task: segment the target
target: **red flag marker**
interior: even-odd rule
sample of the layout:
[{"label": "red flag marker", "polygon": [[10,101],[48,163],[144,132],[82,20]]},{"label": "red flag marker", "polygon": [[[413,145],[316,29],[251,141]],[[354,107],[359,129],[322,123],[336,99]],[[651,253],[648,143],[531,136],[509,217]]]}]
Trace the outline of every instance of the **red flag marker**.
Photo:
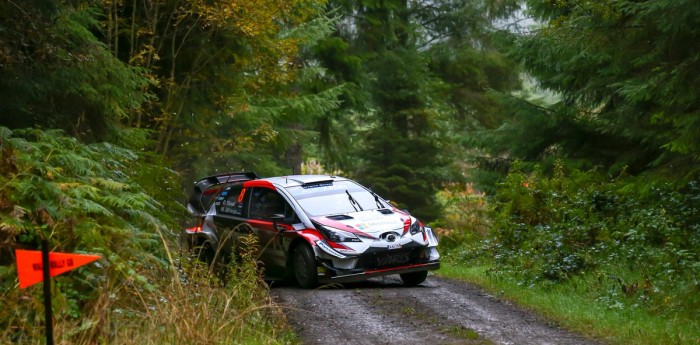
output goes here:
[{"label": "red flag marker", "polygon": [[[26,288],[43,280],[42,269],[42,251],[23,250],[15,249],[20,288]],[[101,258],[99,255],[92,255],[50,252],[49,259],[50,276],[55,276],[87,264]]]}]

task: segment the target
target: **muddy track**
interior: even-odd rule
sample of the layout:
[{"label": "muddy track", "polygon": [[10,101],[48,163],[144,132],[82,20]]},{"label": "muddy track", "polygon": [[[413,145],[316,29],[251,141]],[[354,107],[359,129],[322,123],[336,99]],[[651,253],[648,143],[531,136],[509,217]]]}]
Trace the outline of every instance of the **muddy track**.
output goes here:
[{"label": "muddy track", "polygon": [[290,286],[272,286],[271,295],[283,307],[291,325],[305,345],[320,344],[405,344],[428,343],[432,345],[445,344],[530,344],[585,345],[600,344],[555,327],[531,313],[499,300],[477,288],[465,283],[429,275],[427,282],[415,287],[404,287],[397,277],[390,276],[361,283],[310,290],[305,290]]}]

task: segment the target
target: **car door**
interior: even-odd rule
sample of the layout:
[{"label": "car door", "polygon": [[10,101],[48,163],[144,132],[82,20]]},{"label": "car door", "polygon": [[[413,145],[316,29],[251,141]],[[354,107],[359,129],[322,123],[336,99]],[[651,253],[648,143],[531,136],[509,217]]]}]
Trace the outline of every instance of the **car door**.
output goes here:
[{"label": "car door", "polygon": [[218,239],[218,249],[221,253],[230,255],[232,252],[238,250],[241,236],[252,233],[252,229],[246,222],[246,210],[245,206],[247,200],[242,183],[224,188],[214,202],[215,212],[213,219]]},{"label": "car door", "polygon": [[294,215],[292,209],[283,196],[273,189],[262,187],[252,188],[250,197],[249,216],[249,223],[258,237],[261,255],[260,259],[265,265],[266,275],[270,277],[277,277],[283,275],[286,265],[286,248],[288,245],[286,242],[287,232],[294,229],[291,225]]}]

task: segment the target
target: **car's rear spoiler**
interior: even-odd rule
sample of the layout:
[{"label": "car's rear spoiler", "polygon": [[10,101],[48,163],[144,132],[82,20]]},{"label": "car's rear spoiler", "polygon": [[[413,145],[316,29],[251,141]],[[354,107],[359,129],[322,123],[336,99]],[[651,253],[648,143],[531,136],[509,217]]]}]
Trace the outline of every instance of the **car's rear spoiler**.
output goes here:
[{"label": "car's rear spoiler", "polygon": [[206,177],[195,182],[193,190],[188,199],[187,209],[194,215],[200,216],[206,214],[214,199],[220,190],[233,183],[254,180],[258,178],[256,174],[252,172],[243,172],[239,173],[231,173],[215,175]]}]

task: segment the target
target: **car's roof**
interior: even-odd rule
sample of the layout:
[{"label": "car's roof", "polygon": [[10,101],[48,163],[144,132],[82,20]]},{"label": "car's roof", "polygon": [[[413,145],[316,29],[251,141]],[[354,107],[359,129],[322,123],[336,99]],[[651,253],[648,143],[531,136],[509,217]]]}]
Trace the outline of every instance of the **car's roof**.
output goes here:
[{"label": "car's roof", "polygon": [[291,176],[286,176],[263,178],[259,180],[265,180],[271,183],[285,188],[325,182],[338,181],[344,181],[348,179],[346,178],[337,176],[325,175],[289,175]]}]

